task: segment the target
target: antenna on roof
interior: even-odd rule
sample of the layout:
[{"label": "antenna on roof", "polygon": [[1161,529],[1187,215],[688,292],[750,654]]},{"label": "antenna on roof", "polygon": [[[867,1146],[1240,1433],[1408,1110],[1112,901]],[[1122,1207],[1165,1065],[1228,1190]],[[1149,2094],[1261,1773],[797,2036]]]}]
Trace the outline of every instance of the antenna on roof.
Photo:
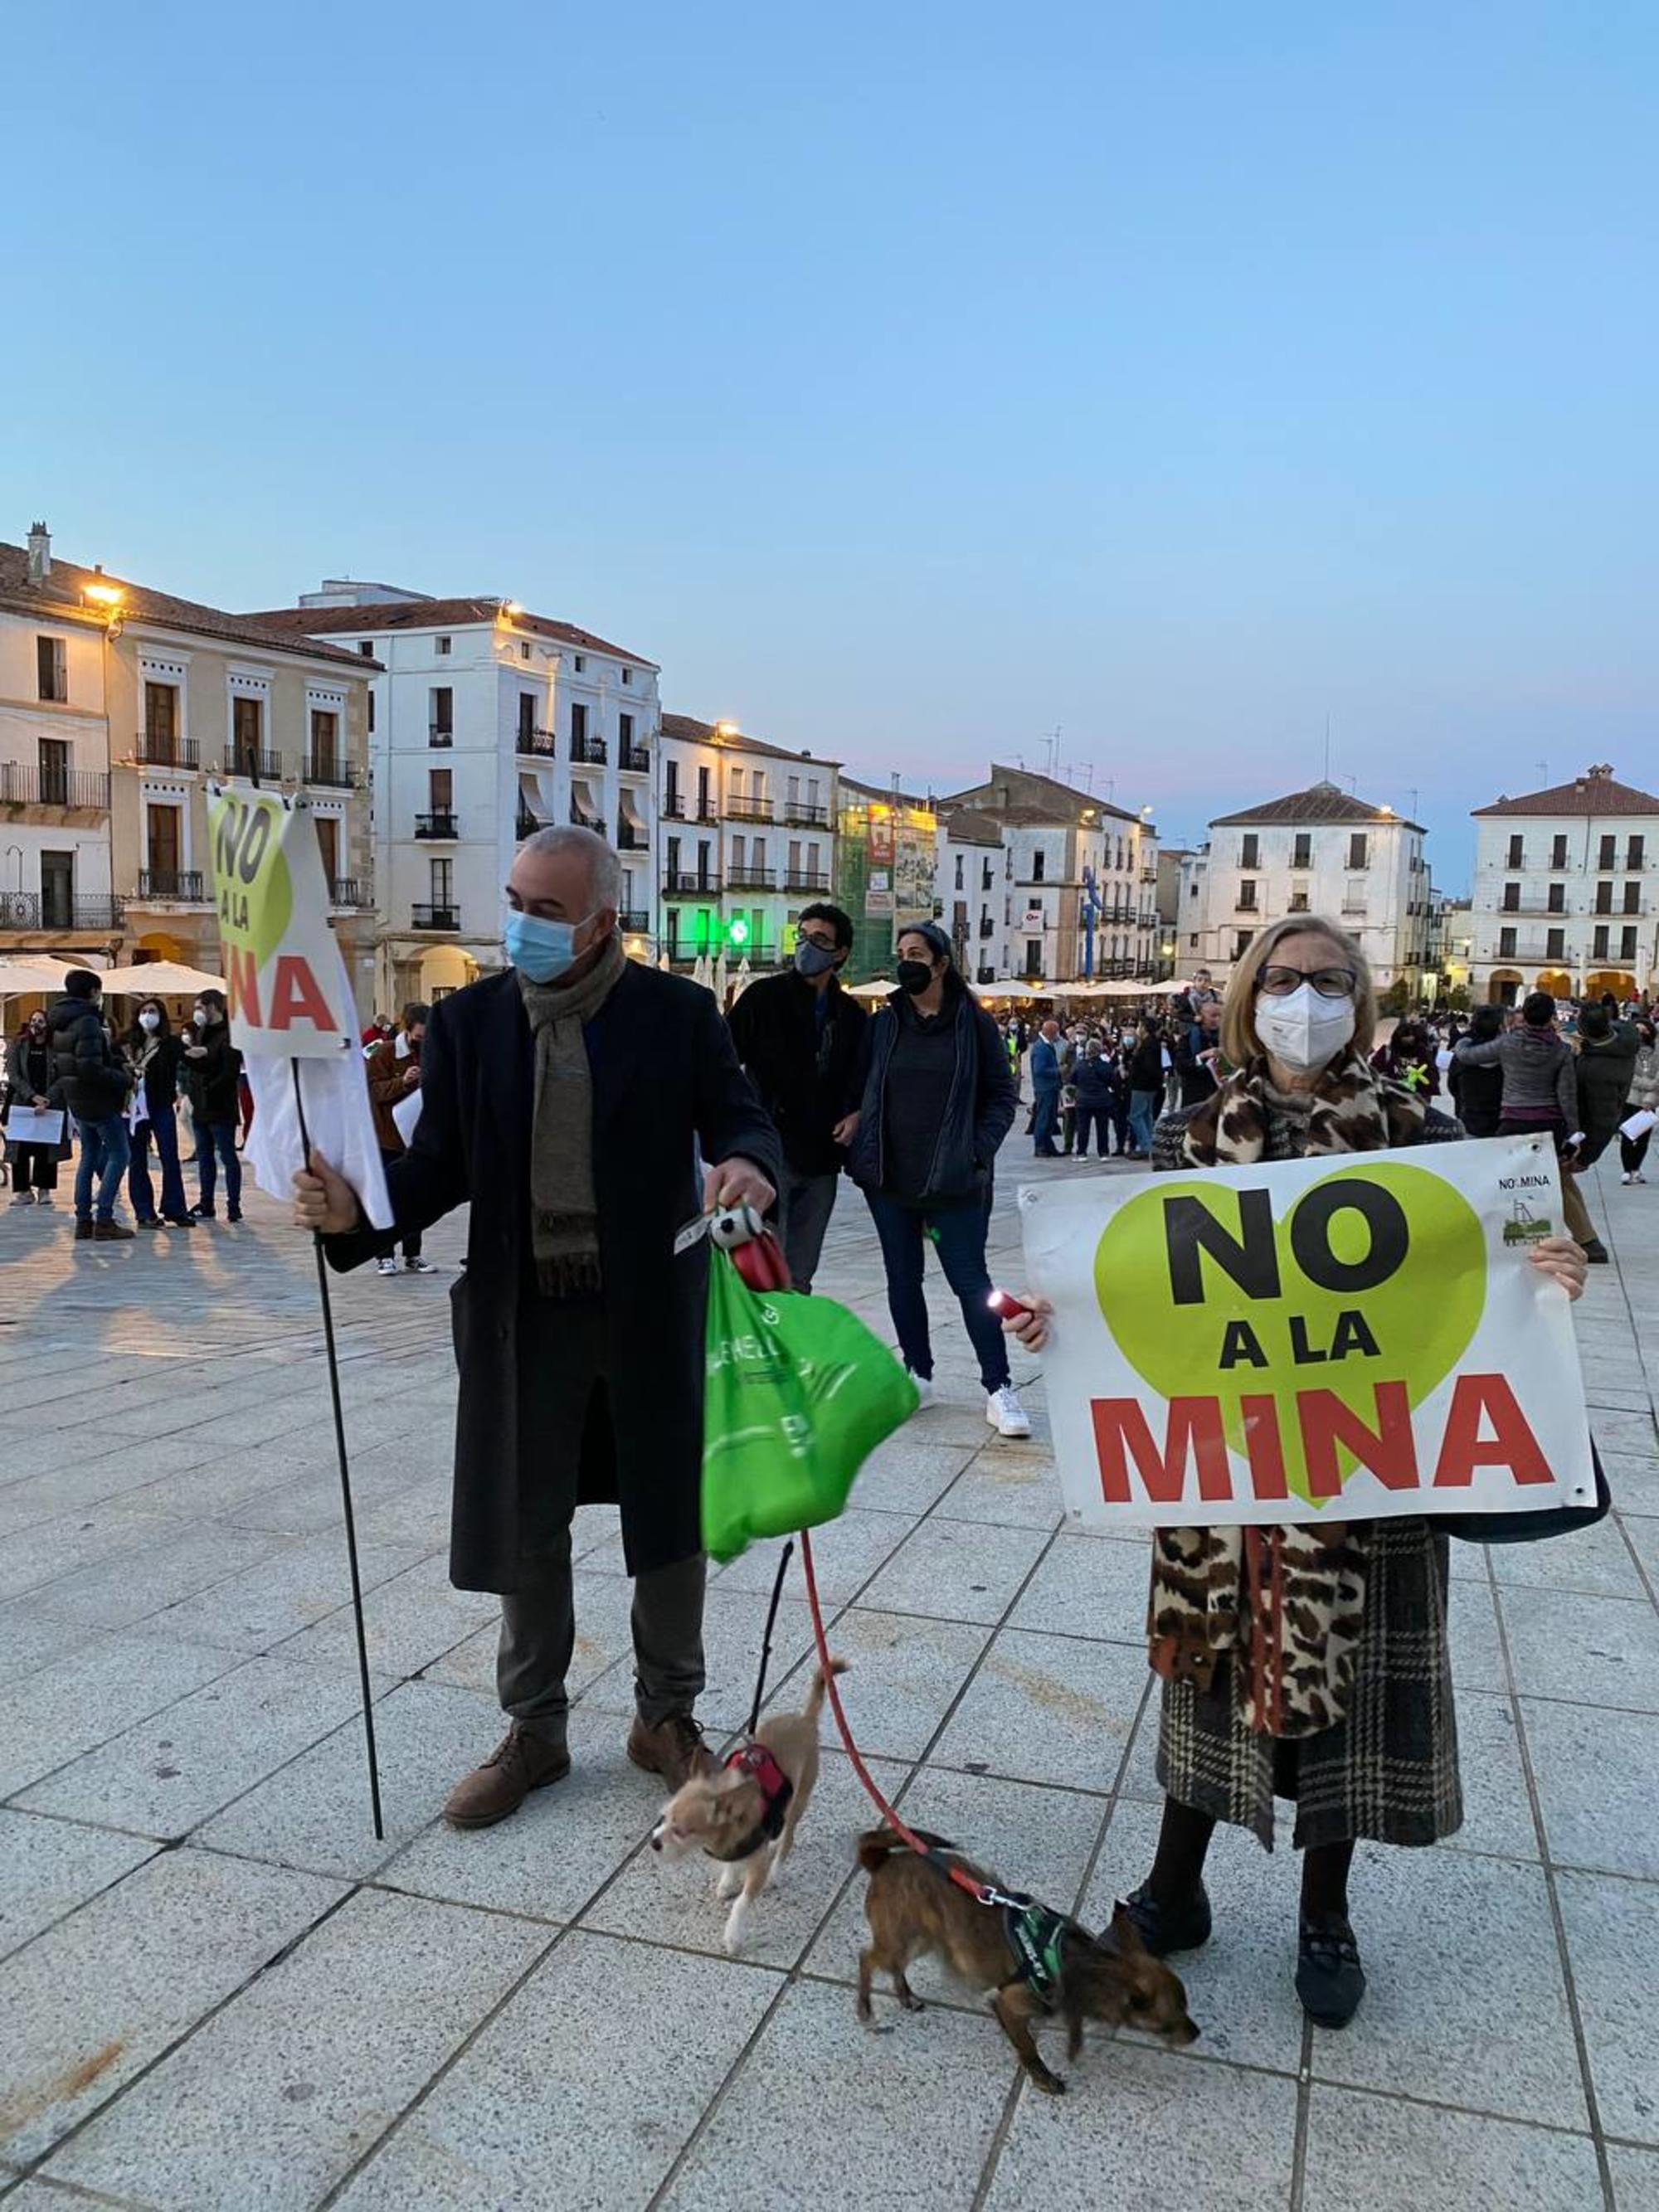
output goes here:
[{"label": "antenna on roof", "polygon": [[1323,780],[1328,783],[1330,780],[1330,717],[1328,711],[1325,719],[1323,769]]},{"label": "antenna on roof", "polygon": [[1547,787],[1549,772],[1547,761],[1541,761],[1535,764],[1541,787]]}]

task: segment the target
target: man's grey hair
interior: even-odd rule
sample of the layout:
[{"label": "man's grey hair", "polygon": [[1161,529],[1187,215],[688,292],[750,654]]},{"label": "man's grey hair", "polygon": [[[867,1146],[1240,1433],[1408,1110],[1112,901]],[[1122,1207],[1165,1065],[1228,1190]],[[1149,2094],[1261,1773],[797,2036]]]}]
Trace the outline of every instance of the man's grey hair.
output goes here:
[{"label": "man's grey hair", "polygon": [[595,832],[584,827],[559,825],[540,829],[525,839],[520,849],[524,852],[580,854],[586,860],[592,910],[619,908],[621,894],[621,863],[616,852]]}]

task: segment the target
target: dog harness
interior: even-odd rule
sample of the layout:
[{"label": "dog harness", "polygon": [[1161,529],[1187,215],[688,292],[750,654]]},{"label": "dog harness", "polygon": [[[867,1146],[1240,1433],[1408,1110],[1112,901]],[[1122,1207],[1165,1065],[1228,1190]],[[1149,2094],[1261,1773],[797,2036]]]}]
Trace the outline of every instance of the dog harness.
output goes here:
[{"label": "dog harness", "polygon": [[714,1856],[730,1864],[753,1856],[764,1844],[779,1839],[794,1788],[771,1751],[762,1743],[751,1741],[726,1759],[726,1770],[740,1772],[754,1781],[763,1794],[763,1808],[760,1820],[733,1850]]},{"label": "dog harness", "polygon": [[1069,1923],[1066,1917],[1022,1894],[1008,1894],[1002,1899],[1006,1934],[1017,1963],[1018,1977],[1046,2008],[1052,2008],[1061,1973],[1060,1949],[1063,1935]]}]

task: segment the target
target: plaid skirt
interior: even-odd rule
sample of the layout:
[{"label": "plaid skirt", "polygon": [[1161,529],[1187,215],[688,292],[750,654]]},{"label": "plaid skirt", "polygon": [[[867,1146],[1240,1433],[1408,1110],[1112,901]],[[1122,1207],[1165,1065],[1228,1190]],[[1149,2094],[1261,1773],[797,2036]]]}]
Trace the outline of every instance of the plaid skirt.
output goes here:
[{"label": "plaid skirt", "polygon": [[1449,1540],[1420,1519],[1400,1518],[1371,1522],[1365,1605],[1349,1712],[1340,1723],[1316,1735],[1282,1741],[1253,1731],[1244,1723],[1231,1660],[1218,1664],[1207,1692],[1185,1682],[1164,1682],[1157,1776],[1169,1796],[1225,1823],[1250,1828],[1268,1850],[1273,1846],[1275,1796],[1295,1802],[1294,1847],[1300,1849],[1362,1838],[1404,1845],[1429,1845],[1456,1832],[1463,1818],[1448,1634]]}]

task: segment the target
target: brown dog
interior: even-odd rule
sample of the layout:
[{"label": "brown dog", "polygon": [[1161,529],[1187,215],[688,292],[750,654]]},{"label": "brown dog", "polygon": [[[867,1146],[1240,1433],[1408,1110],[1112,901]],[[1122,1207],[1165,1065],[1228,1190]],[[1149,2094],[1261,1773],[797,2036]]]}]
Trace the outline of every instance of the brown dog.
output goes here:
[{"label": "brown dog", "polygon": [[[1096,1938],[1066,1916],[981,1903],[890,1831],[882,1828],[860,1837],[858,1862],[871,1876],[865,1907],[873,1941],[861,1954],[857,2014],[870,2021],[872,1973],[887,1972],[900,2004],[911,2012],[924,2008],[907,1981],[905,1968],[918,1957],[937,1955],[966,1985],[991,1994],[992,2008],[1033,2082],[1047,2094],[1062,2094],[1066,2083],[1044,2063],[1034,2042],[1033,2022],[1055,2012],[1067,2022],[1067,2055],[1075,2061],[1082,2046],[1084,2021],[1097,2020],[1156,2035],[1172,2049],[1190,2045],[1200,2033],[1187,2013],[1184,1987],[1171,1969],[1149,1954],[1124,1906],[1117,1905],[1109,1930]],[[921,1839],[975,1881],[1001,1887],[940,1839],[919,1832]]]},{"label": "brown dog", "polygon": [[[738,1955],[748,1913],[793,1847],[795,1832],[811,1800],[819,1770],[819,1718],[826,1694],[823,1671],[817,1668],[802,1713],[772,1716],[760,1725],[754,1738],[717,1770],[693,1776],[665,1806],[651,1838],[653,1848],[675,1857],[697,1848],[724,1865],[716,1894],[733,1900],[722,1939],[728,1954]],[[830,1661],[833,1674],[846,1672],[846,1662]]]}]

